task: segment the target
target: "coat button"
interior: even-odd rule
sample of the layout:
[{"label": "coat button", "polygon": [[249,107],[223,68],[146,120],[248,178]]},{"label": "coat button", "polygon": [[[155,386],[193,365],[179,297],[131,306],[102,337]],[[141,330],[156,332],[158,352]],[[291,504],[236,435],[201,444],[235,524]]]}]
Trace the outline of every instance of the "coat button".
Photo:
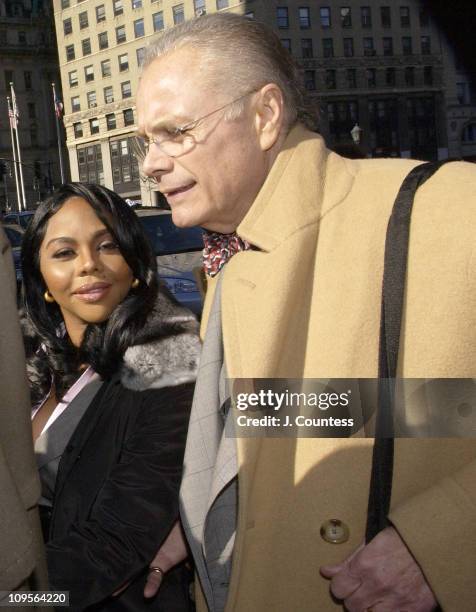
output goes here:
[{"label": "coat button", "polygon": [[320,534],[323,539],[327,542],[335,544],[345,543],[349,538],[349,529],[347,525],[342,521],[338,519],[330,519],[323,523],[320,529]]}]

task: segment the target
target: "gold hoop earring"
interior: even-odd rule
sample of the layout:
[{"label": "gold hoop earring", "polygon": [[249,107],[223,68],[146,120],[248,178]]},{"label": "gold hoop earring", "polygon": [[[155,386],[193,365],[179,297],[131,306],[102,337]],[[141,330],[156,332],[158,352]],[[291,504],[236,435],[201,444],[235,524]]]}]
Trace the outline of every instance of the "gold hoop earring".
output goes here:
[{"label": "gold hoop earring", "polygon": [[133,281],[131,286],[133,289],[137,289],[140,283],[139,279],[135,278]]},{"label": "gold hoop earring", "polygon": [[46,302],[50,303],[54,303],[55,301],[54,297],[52,295],[49,291],[50,290],[46,290],[44,293],[44,298]]}]

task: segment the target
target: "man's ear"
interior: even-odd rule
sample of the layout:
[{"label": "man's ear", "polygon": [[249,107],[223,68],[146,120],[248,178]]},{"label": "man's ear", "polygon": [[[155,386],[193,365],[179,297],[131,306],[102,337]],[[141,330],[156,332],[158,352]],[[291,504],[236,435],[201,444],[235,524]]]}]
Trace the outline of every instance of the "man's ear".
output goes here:
[{"label": "man's ear", "polygon": [[259,142],[262,150],[266,151],[272,148],[277,141],[283,129],[284,115],[284,101],[282,91],[277,85],[270,83],[261,88],[257,93],[255,105],[255,123]]}]

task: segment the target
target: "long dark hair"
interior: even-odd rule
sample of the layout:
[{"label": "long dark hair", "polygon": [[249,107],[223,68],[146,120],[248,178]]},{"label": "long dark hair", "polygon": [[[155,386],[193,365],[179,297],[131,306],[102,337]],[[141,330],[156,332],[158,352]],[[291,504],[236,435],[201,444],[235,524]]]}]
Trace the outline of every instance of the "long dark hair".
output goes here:
[{"label": "long dark hair", "polygon": [[[139,219],[122,198],[107,188],[98,185],[79,183],[67,183],[60,187],[44,202],[39,206],[24,235],[21,256],[23,276],[22,304],[28,374],[34,403],[44,398],[53,383],[57,398],[61,397],[78,376],[80,365],[87,363],[103,378],[108,379],[120,366],[125,350],[134,343],[137,333],[141,329],[154,305],[158,289],[156,261]],[[40,248],[44,238],[49,219],[72,197],[80,197],[87,201],[118,243],[119,250],[139,283],[114,310],[104,323],[88,324],[80,348],[74,347],[64,330],[63,318],[58,304],[45,302],[44,293],[47,289],[40,270]]]}]

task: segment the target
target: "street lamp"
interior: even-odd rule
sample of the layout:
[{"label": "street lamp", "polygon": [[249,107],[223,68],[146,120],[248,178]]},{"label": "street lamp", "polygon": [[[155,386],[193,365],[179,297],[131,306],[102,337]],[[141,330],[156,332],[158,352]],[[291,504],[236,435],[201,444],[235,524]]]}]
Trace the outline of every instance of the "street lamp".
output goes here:
[{"label": "street lamp", "polygon": [[350,132],[353,142],[357,145],[359,145],[361,141],[361,136],[363,131],[361,127],[356,123]]}]

